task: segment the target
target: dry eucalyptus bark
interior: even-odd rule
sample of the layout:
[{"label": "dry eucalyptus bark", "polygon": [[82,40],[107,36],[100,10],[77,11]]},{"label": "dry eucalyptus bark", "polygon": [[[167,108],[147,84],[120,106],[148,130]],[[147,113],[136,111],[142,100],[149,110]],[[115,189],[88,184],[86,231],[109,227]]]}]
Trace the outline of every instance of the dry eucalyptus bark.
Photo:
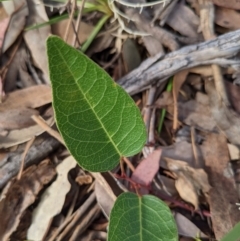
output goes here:
[{"label": "dry eucalyptus bark", "polygon": [[[34,164],[37,164],[45,158],[60,146],[60,143],[55,139],[51,137],[48,137],[39,144],[33,145],[29,150],[27,156],[26,154],[25,163],[25,167],[27,167]],[[0,169],[0,189],[3,188],[6,183],[14,176],[18,173],[21,164],[22,154],[23,153],[11,153],[5,157],[1,162]]]},{"label": "dry eucalyptus bark", "polygon": [[134,94],[139,92],[147,88],[151,85],[157,82],[161,83],[173,75],[181,70],[202,65],[215,64],[219,65],[223,67],[228,67],[230,66],[237,70],[240,68],[240,59],[233,58],[240,50],[240,29],[220,36],[215,39],[203,42],[198,44],[185,47],[165,55],[161,53],[153,57],[148,59],[142,63],[139,67],[128,74],[119,80],[118,79],[118,83],[130,94]]}]

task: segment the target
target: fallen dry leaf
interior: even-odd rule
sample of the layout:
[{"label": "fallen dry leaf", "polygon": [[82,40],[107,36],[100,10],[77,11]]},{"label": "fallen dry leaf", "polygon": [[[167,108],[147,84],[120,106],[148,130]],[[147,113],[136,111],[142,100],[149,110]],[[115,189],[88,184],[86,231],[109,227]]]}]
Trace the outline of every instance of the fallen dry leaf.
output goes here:
[{"label": "fallen dry leaf", "polygon": [[[7,93],[16,90],[17,84],[17,80],[20,78],[19,69],[22,64],[22,61],[20,57],[21,57],[19,52],[24,48],[23,45],[24,45],[23,43],[18,46],[20,42],[18,41],[12,48],[16,49],[16,53],[14,56],[12,53],[13,58],[9,66],[8,66],[6,75],[4,81],[4,92]],[[3,98],[5,96],[2,96],[2,100]],[[6,52],[5,57],[7,54]],[[24,59],[23,62],[24,64]]]},{"label": "fallen dry leaf", "polygon": [[204,166],[204,159],[201,152],[199,145],[196,145],[197,151],[197,156],[198,163],[196,163],[194,156],[192,144],[185,140],[184,141],[180,141],[173,144],[172,146],[162,147],[162,154],[160,164],[160,166],[166,169],[167,167],[166,163],[164,160],[165,157],[171,158],[172,159],[185,161],[190,166],[199,168],[203,168]]},{"label": "fallen dry leaf", "polygon": [[229,156],[226,138],[223,135],[211,133],[207,137],[206,141],[203,143],[202,150],[205,158],[206,170],[208,174],[210,183],[212,187],[209,193],[209,202],[212,220],[212,223],[216,239],[219,240],[234,227],[234,226],[240,219],[240,213],[237,209],[235,203],[238,202],[238,197],[237,193],[234,179],[229,170]]},{"label": "fallen dry leaf", "polygon": [[232,82],[225,81],[225,85],[229,100],[234,110],[239,114],[240,114],[240,87],[237,85],[230,83]]},{"label": "fallen dry leaf", "polygon": [[181,87],[185,81],[188,75],[189,71],[188,70],[185,70],[181,71],[174,75],[173,82],[173,95],[177,96],[176,97],[176,99],[177,99],[179,92],[181,88]]},{"label": "fallen dry leaf", "polygon": [[214,86],[214,83],[210,81],[206,81],[205,84],[205,89],[209,97],[209,101],[212,115],[214,118],[217,125],[225,134],[231,143],[239,146],[240,144],[240,120],[239,115],[230,107],[232,106],[226,106],[225,104],[219,95]]},{"label": "fallen dry leaf", "polygon": [[[95,185],[95,191],[97,202],[103,213],[108,220],[110,216],[110,213],[114,205],[114,203],[116,200],[116,195],[114,199],[112,196],[114,195],[110,187],[108,191],[98,182],[96,182]],[[109,191],[110,193],[111,191],[112,195],[109,195]]]},{"label": "fallen dry leaf", "polygon": [[[1,19],[0,22],[0,51],[2,47],[2,46],[5,33],[6,30],[9,23],[9,19],[10,21],[9,17],[4,18],[6,19]],[[2,11],[4,10],[0,9],[0,16],[2,15]]]},{"label": "fallen dry leaf", "polygon": [[199,207],[199,197],[198,197],[200,193],[198,193],[198,189],[195,188],[194,184],[190,178],[183,173],[181,172],[180,171],[177,175],[177,179],[175,182],[175,186],[181,198],[185,201],[192,204],[196,211]]},{"label": "fallen dry leaf", "polygon": [[89,56],[93,55],[94,53],[98,53],[104,50],[110,46],[112,41],[114,40],[114,38],[112,34],[110,33],[105,33],[104,35],[96,38],[94,40],[87,52],[88,52]]},{"label": "fallen dry leaf", "polygon": [[7,111],[2,111],[0,117],[0,130],[8,130],[19,129],[23,128],[28,127],[35,124],[33,120],[31,118],[32,115],[38,115],[39,113],[38,111],[34,109],[23,108],[19,108],[17,109],[11,109]]},{"label": "fallen dry leaf", "polygon": [[195,169],[191,167],[185,162],[165,157],[166,158],[164,158],[167,164],[168,169],[173,172],[176,176],[176,180],[175,185],[182,199],[192,204],[195,208],[195,210],[197,210],[199,205],[199,195],[200,197],[202,191],[207,201],[207,196],[210,189],[211,188],[208,182],[208,177],[206,173],[203,169],[197,168],[199,169]]},{"label": "fallen dry leaf", "polygon": [[198,74],[204,77],[207,77],[212,76],[212,70],[211,66],[207,65],[203,66],[197,66],[189,69],[190,74],[191,73]]},{"label": "fallen dry leaf", "polygon": [[[21,80],[23,90],[25,88],[26,88],[37,85],[36,84],[36,82],[34,79],[35,77],[29,73],[29,68],[33,69],[35,68],[29,66],[32,66],[31,59],[28,51],[25,45],[23,44],[21,44],[17,52],[11,65],[11,69],[14,68],[14,65],[17,65],[18,75],[20,80]],[[12,71],[9,68],[8,72]]]},{"label": "fallen dry leaf", "polygon": [[21,180],[14,180],[9,188],[5,198],[1,200],[0,205],[1,224],[0,227],[0,241],[7,241],[11,235],[17,228],[20,222],[22,216],[28,207],[33,204],[35,200],[37,195],[44,186],[52,180],[56,173],[53,167],[48,162],[43,162],[37,166],[34,165],[28,168],[22,175]]},{"label": "fallen dry leaf", "polygon": [[[1,22],[5,20],[7,18],[9,18],[9,14],[8,13],[5,9],[3,5],[4,4],[1,4],[0,9],[0,25],[1,23]],[[0,35],[2,37],[5,35]],[[3,29],[5,29],[4,26]]]},{"label": "fallen dry leaf", "polygon": [[173,82],[173,88],[172,92],[174,104],[173,122],[173,129],[175,132],[178,128],[178,105],[177,105],[179,90],[180,92],[181,87],[185,81],[188,75],[189,71],[187,70],[183,70],[174,75]]},{"label": "fallen dry leaf", "polygon": [[[159,192],[159,188],[161,188],[161,192],[165,195],[171,196],[173,197],[177,197],[178,195],[178,191],[176,189],[175,184],[175,180],[169,177],[162,175],[158,174],[160,175],[156,175],[156,183],[154,181],[153,188],[152,186],[154,192],[155,191]],[[155,184],[157,183],[157,185]]]},{"label": "fallen dry leaf", "polygon": [[187,218],[181,214],[179,213],[174,213],[174,217],[177,225],[178,231],[179,234],[187,237],[191,237],[195,239],[197,236],[201,238],[207,238],[207,236],[199,230],[199,228]]},{"label": "fallen dry leaf", "polygon": [[[51,34],[51,27],[48,25],[43,27],[27,31],[25,31],[23,35],[26,43],[31,53],[31,55],[34,61],[34,63],[38,68],[42,70],[46,83],[50,84],[48,70],[47,52],[46,49],[46,41],[47,37]],[[46,13],[45,8],[42,2],[36,1],[30,1],[28,2],[29,14],[27,18],[28,20],[28,26],[39,24],[49,21],[48,17]]]},{"label": "fallen dry leaf", "polygon": [[208,97],[200,92],[197,92],[195,100],[190,100],[186,102],[178,102],[178,106],[179,120],[184,122],[186,124],[191,126],[192,125],[196,127],[199,127],[204,130],[212,131],[217,128],[216,127],[216,123],[214,119],[211,114],[211,112],[209,106]]},{"label": "fallen dry leaf", "polygon": [[[140,163],[136,168],[131,177],[132,180],[138,184],[145,185],[143,186],[149,187],[159,169],[160,158],[161,156],[162,151],[161,149],[157,149],[147,156],[147,158],[143,159]],[[139,192],[142,195],[150,193],[148,189],[144,187],[140,187]]]},{"label": "fallen dry leaf", "polygon": [[[8,148],[25,142],[30,140],[31,139],[35,136],[37,136],[43,133],[45,131],[38,125],[35,125],[17,130],[13,130],[9,131],[7,135],[5,136],[0,135],[0,149],[4,148]],[[51,117],[46,120],[46,121],[49,126],[52,126],[54,123],[54,119],[55,118]]]},{"label": "fallen dry leaf", "polygon": [[164,49],[160,41],[157,40],[154,36],[150,35],[148,36],[143,36],[142,39],[147,50],[150,55],[150,56],[154,56],[159,53],[164,53]]},{"label": "fallen dry leaf", "polygon": [[215,5],[227,8],[238,10],[240,10],[240,4],[238,0],[212,0],[212,1]]},{"label": "fallen dry leaf", "polygon": [[[29,12],[27,6],[27,2],[24,0],[13,0],[15,1],[11,1],[13,9],[11,11],[11,17],[9,23],[8,28],[6,32],[4,37],[4,41],[2,47],[2,51],[3,53],[14,43],[21,33],[26,23],[26,18]],[[4,3],[4,6],[7,7],[6,3]]]},{"label": "fallen dry leaf", "polygon": [[0,111],[5,111],[11,109],[24,108],[22,107],[29,108],[37,108],[41,106],[45,105],[51,102],[52,100],[51,87],[46,85],[37,85],[27,88],[26,88],[12,92],[4,97],[3,101],[0,105]]},{"label": "fallen dry leaf", "polygon": [[[1,4],[3,9],[4,7],[5,14],[3,15],[7,16],[5,15],[6,13],[8,17],[9,16],[15,11],[15,5],[14,7],[15,2],[14,0],[12,1],[2,1]],[[19,2],[21,2],[20,0]]]},{"label": "fallen dry leaf", "polygon": [[236,30],[240,28],[240,13],[232,9],[219,7],[216,7],[215,14],[215,23],[222,27],[224,27],[231,30]]},{"label": "fallen dry leaf", "polygon": [[[196,95],[195,100],[193,99],[190,100],[185,102],[178,101],[178,117],[179,121],[183,122],[188,125],[190,126],[192,125],[196,127],[200,127],[203,131],[204,130],[212,131],[216,129],[216,123],[213,117],[212,116],[211,111],[209,107],[209,101],[208,96],[200,92],[197,92]],[[174,114],[174,107],[173,102],[174,104],[172,93],[168,92],[165,91],[157,100],[154,105],[158,108],[166,108],[168,113],[172,115]]]},{"label": "fallen dry leaf", "polygon": [[199,34],[197,31],[198,28],[200,23],[199,17],[188,7],[182,2],[181,2],[175,5],[175,7],[171,13],[168,17],[166,23],[170,26],[175,30],[185,36],[193,38],[199,38]]},{"label": "fallen dry leaf", "polygon": [[239,160],[240,158],[240,151],[238,147],[229,143],[226,145],[228,145],[228,149],[230,157],[230,160]]},{"label": "fallen dry leaf", "polygon": [[103,213],[107,219],[109,219],[110,213],[115,201],[116,201],[118,195],[119,196],[123,191],[127,191],[125,186],[114,177],[113,173],[109,172],[105,173],[94,173],[96,172],[90,174],[95,178],[95,191],[96,197],[98,204],[102,210]]},{"label": "fallen dry leaf", "polygon": [[37,207],[33,212],[32,217],[32,221],[31,225],[28,230],[27,235],[28,240],[42,240],[45,235],[52,220],[55,215],[59,214],[62,209],[63,205],[65,201],[66,195],[69,191],[71,187],[71,185],[68,180],[68,175],[69,171],[75,167],[76,163],[75,159],[71,156],[63,160],[56,168],[57,174],[57,178],[44,192],[41,197],[41,199]]},{"label": "fallen dry leaf", "polygon": [[127,73],[138,67],[141,63],[141,57],[139,51],[139,50],[136,45],[136,44],[132,39],[128,38],[127,38],[125,42],[123,43],[122,48],[122,56],[125,69]]},{"label": "fallen dry leaf", "polygon": [[168,112],[172,114],[173,112],[173,100],[172,93],[167,91],[164,91],[161,95],[156,101],[154,105],[157,108],[165,108],[167,107]]},{"label": "fallen dry leaf", "polygon": [[31,117],[33,115],[38,115],[38,111],[34,109],[46,104],[50,103],[52,99],[51,90],[50,86],[44,85],[38,85],[16,91],[13,92],[5,96],[3,103],[0,104],[0,109],[1,113],[0,120],[0,129],[5,130],[19,129],[31,126],[31,125],[35,124]]}]

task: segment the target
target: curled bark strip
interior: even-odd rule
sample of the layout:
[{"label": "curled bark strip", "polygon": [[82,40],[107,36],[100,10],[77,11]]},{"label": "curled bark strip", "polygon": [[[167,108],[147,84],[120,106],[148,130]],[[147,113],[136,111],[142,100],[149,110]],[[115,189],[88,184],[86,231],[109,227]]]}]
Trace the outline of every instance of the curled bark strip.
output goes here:
[{"label": "curled bark strip", "polygon": [[181,70],[197,66],[211,64],[216,64],[221,66],[226,67],[230,66],[236,69],[240,68],[240,59],[229,59],[236,55],[240,49],[240,29],[220,36],[218,38],[200,43],[198,44],[185,47],[165,55],[159,55],[148,59],[142,63],[139,67],[128,74],[119,80],[118,83],[130,94],[134,94],[139,92],[147,88],[151,85],[158,81],[160,83]]}]

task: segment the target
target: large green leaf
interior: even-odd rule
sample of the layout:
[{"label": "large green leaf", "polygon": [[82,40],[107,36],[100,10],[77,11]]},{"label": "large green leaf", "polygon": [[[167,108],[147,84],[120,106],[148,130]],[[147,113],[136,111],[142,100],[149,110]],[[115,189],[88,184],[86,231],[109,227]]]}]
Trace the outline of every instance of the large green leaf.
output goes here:
[{"label": "large green leaf", "polygon": [[240,239],[240,222],[238,222],[229,233],[228,233],[220,240],[223,241],[239,241]]},{"label": "large green leaf", "polygon": [[146,130],[139,111],[131,97],[118,85],[112,81],[111,77],[102,69],[82,53],[67,45],[64,41],[57,37],[52,36],[47,39],[47,49],[48,53],[50,77],[53,91],[53,103],[57,125],[62,136],[70,152],[82,167],[87,170],[101,172],[111,170],[118,164],[121,157],[134,155],[140,151],[145,143],[146,139]]},{"label": "large green leaf", "polygon": [[170,210],[166,204],[159,199],[151,195],[147,195],[140,197],[135,194],[131,193],[124,193],[120,195],[115,203],[110,215],[110,220],[108,236],[108,241],[178,241],[178,235],[176,225]]}]

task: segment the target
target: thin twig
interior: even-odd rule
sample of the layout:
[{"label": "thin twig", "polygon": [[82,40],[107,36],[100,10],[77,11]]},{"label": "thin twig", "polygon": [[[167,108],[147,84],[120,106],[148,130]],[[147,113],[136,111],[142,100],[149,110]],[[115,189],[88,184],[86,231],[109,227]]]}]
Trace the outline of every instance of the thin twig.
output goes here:
[{"label": "thin twig", "polygon": [[133,165],[127,157],[124,157],[122,158],[124,162],[125,162],[132,172],[136,171],[135,170],[135,167]]},{"label": "thin twig", "polygon": [[[71,222],[67,222],[68,224],[65,228],[63,232],[59,235],[56,241],[59,241],[63,239],[67,234],[75,225],[76,223],[90,207],[92,204],[92,203],[96,202],[96,196],[95,192],[93,192],[80,208],[70,217],[74,216],[72,220],[71,218]],[[52,236],[51,239],[48,241],[52,241],[55,240]],[[55,239],[57,237],[56,233],[55,235]],[[63,225],[65,223],[64,221]]]},{"label": "thin twig", "polygon": [[[155,131],[155,127],[156,113],[156,108],[153,108],[151,115],[149,126],[148,142],[149,144],[150,142],[153,146],[155,142],[155,134],[154,136]],[[153,149],[152,152],[155,149],[151,147],[149,148]]]},{"label": "thin twig", "polygon": [[70,16],[67,26],[64,37],[64,41],[66,41],[68,37],[70,29],[70,27],[74,17],[74,14],[76,6],[76,0],[73,0],[73,4],[71,10]]},{"label": "thin twig", "polygon": [[152,86],[148,92],[148,95],[146,104],[144,114],[143,120],[144,120],[147,130],[147,133],[149,133],[149,129],[151,116],[152,110],[152,109],[148,107],[154,104],[153,103],[155,98],[156,88],[156,86]]},{"label": "thin twig", "polygon": [[71,237],[69,240],[70,241],[75,241],[79,240],[78,237],[86,230],[93,220],[97,218],[97,217],[101,212],[101,210],[98,204],[97,203],[84,215],[84,219],[77,223],[76,224],[75,228]]},{"label": "thin twig", "polygon": [[[95,179],[105,190],[110,198],[115,201],[116,199],[116,197],[112,190],[112,189],[109,184],[106,180],[101,173],[93,172],[91,172],[91,174]],[[113,175],[110,171],[109,174],[110,176],[114,176]]]},{"label": "thin twig", "polygon": [[[54,240],[58,241],[62,239],[65,235],[72,227],[72,225],[70,225],[76,221],[74,220],[79,220],[79,219],[83,214],[91,205],[95,200],[96,198],[95,192],[93,192],[89,197],[78,210],[77,210],[67,219],[61,224],[57,231],[52,235],[48,241],[54,241]],[[61,235],[58,234],[66,227],[67,227]],[[71,222],[71,223],[69,226],[68,224]],[[59,237],[58,238],[58,239],[55,238]]]},{"label": "thin twig", "polygon": [[78,41],[79,46],[81,46],[81,43],[78,36],[78,32],[76,30],[74,21],[72,21],[71,24],[72,24],[72,28],[74,33],[74,38],[75,36],[77,43]]},{"label": "thin twig", "polygon": [[44,119],[40,116],[33,115],[31,118],[44,130],[49,133],[49,134],[55,138],[61,143],[64,145],[65,145],[65,144],[61,136],[58,132],[54,130],[46,123]]},{"label": "thin twig", "polygon": [[178,104],[177,99],[178,101],[178,95],[181,88],[181,87],[185,81],[189,72],[188,70],[183,70],[174,75],[173,82],[173,86],[172,90],[173,96],[173,105],[174,109],[173,110],[173,131],[175,132],[178,128],[178,122],[179,124],[178,117]]},{"label": "thin twig", "polygon": [[75,193],[71,204],[68,210],[66,217],[66,219],[70,217],[72,214],[77,200],[79,193],[79,186],[77,185],[76,189],[77,189]]},{"label": "thin twig", "polygon": [[199,162],[197,153],[197,149],[195,141],[196,137],[195,139],[196,133],[195,135],[195,130],[194,126],[191,126],[191,139],[193,151],[194,158],[195,160],[195,167],[199,168]]},{"label": "thin twig", "polygon": [[236,30],[222,35],[213,40],[208,41],[193,45],[184,47],[178,50],[172,52],[168,54],[164,55],[160,53],[155,56],[143,61],[141,65],[117,81],[128,93],[132,95],[141,91],[158,82],[158,84],[165,82],[169,77],[182,70],[187,69],[198,66],[201,66],[209,64],[217,64],[223,66],[231,66],[236,69],[240,67],[239,58],[233,59],[240,50],[240,30]]},{"label": "thin twig", "polygon": [[119,52],[117,53],[116,53],[112,59],[106,64],[103,66],[103,69],[106,69],[112,65],[119,57],[121,53]]},{"label": "thin twig", "polygon": [[35,137],[32,138],[32,139],[28,141],[25,147],[25,149],[22,155],[21,164],[19,170],[18,177],[17,175],[17,180],[20,180],[21,179],[22,171],[23,173],[25,159],[27,154],[35,139]]},{"label": "thin twig", "polygon": [[120,166],[121,174],[122,176],[126,174],[125,173],[122,157],[120,160]]},{"label": "thin twig", "polygon": [[86,0],[82,0],[81,3],[79,10],[78,18],[77,19],[76,23],[76,27],[75,27],[77,35],[74,36],[72,45],[74,48],[76,44],[76,40],[78,41],[79,45],[81,45],[80,40],[78,38],[78,33],[80,29],[81,20],[82,16],[83,10]]}]

